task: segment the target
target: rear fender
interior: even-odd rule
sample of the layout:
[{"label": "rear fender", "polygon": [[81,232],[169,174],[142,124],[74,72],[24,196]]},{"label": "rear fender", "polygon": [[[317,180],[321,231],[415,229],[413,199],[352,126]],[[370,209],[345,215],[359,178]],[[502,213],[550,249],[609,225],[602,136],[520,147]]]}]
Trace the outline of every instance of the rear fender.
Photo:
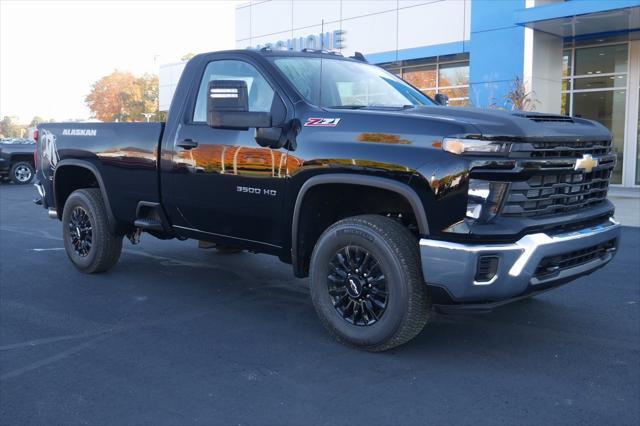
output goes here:
[{"label": "rear fender", "polygon": [[[110,229],[113,233],[118,233],[119,223],[115,217],[112,210],[109,196],[98,168],[93,164],[87,161],[72,159],[66,159],[57,163],[54,173],[53,184],[54,204],[58,213],[58,219],[62,220],[62,214],[66,200],[61,198],[62,191],[58,184],[57,179],[63,169],[71,167],[78,167],[86,169],[92,173],[96,180],[106,207],[107,212],[107,217]],[[83,187],[79,186],[77,188],[73,188],[73,190],[80,189]]]}]

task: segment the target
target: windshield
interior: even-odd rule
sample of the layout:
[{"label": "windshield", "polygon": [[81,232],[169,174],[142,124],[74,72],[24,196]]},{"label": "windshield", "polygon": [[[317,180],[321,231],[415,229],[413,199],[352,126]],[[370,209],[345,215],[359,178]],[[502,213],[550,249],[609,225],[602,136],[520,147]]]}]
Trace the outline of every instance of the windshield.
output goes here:
[{"label": "windshield", "polygon": [[289,80],[306,100],[313,105],[324,107],[345,108],[390,107],[405,107],[417,105],[434,105],[435,103],[422,93],[395,76],[378,67],[363,63],[343,60],[312,57],[281,57],[273,59],[274,64]]}]

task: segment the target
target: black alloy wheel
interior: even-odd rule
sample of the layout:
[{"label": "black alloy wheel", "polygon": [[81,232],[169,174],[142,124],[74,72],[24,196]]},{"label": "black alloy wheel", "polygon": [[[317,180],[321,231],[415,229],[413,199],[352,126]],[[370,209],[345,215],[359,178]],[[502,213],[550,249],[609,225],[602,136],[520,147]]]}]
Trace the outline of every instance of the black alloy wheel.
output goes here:
[{"label": "black alloy wheel", "polygon": [[343,247],[336,252],[330,263],[327,279],[328,289],[335,309],[347,322],[359,326],[369,326],[377,322],[385,312],[388,296],[386,284],[386,278],[379,263],[372,254],[363,247],[351,245]]},{"label": "black alloy wheel", "polygon": [[72,263],[81,271],[87,273],[94,273],[107,271],[117,263],[121,253],[123,234],[114,232],[109,223],[108,216],[109,212],[102,197],[100,189],[96,188],[84,188],[73,191],[64,204],[62,215],[62,227],[65,250]]},{"label": "black alloy wheel", "polygon": [[69,229],[69,238],[74,250],[80,257],[87,257],[92,247],[93,239],[92,225],[88,212],[82,207],[78,206],[73,209],[68,225]]},{"label": "black alloy wheel", "polygon": [[430,310],[430,298],[422,273],[418,239],[411,231],[395,220],[384,216],[369,214],[342,219],[327,228],[316,242],[310,261],[310,282],[311,298],[319,318],[329,333],[341,342],[370,351],[383,351],[406,343],[419,333],[429,318]]}]

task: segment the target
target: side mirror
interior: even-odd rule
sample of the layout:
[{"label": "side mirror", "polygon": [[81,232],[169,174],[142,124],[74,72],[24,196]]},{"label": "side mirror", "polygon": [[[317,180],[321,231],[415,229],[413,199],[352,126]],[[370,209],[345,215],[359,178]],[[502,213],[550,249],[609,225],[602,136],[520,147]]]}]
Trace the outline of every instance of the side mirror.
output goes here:
[{"label": "side mirror", "polygon": [[439,104],[439,105],[446,106],[449,104],[449,98],[446,94],[438,93],[435,96],[435,102]]},{"label": "side mirror", "polygon": [[242,80],[213,80],[208,84],[207,119],[207,124],[211,127],[215,128],[241,130],[247,130],[250,128],[264,128],[272,126],[271,114],[267,112],[250,112],[248,106],[248,92],[246,82]]}]

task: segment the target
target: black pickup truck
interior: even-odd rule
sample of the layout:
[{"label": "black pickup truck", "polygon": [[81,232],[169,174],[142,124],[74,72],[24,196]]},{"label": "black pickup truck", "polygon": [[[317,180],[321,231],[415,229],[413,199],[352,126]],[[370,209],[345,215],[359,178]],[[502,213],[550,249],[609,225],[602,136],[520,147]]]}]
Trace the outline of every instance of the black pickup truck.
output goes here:
[{"label": "black pickup truck", "polygon": [[34,162],[35,141],[32,139],[23,139],[8,138],[4,139],[0,139],[0,178],[7,178],[16,184],[29,184],[35,177]]},{"label": "black pickup truck", "polygon": [[442,311],[482,311],[535,294],[590,273],[608,263],[616,252],[620,231],[606,194],[615,159],[608,130],[596,122],[564,116],[443,106],[381,68],[366,64],[362,57],[348,58],[324,52],[293,52],[264,49],[199,54],[188,62],[177,87],[166,123],[43,124],[39,128],[36,186],[51,217],[61,219],[66,252],[74,265],[86,273],[106,271],[118,262],[124,236],[137,243],[142,230],[158,238],[194,239],[223,248],[273,254],[292,266],[296,277],[309,277],[312,301],[323,324],[340,341],[375,352],[405,343],[421,331],[434,307]]}]

